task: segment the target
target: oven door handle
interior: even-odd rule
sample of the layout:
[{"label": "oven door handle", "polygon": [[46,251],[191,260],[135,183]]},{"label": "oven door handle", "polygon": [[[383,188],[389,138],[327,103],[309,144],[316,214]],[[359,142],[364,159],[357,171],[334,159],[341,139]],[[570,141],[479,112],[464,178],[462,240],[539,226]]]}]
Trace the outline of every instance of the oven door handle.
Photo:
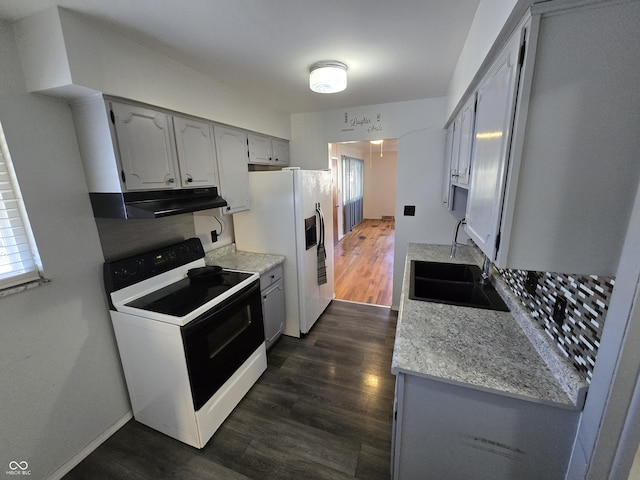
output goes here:
[{"label": "oven door handle", "polygon": [[212,316],[222,312],[235,304],[242,303],[257,292],[259,295],[260,289],[259,279],[253,282],[242,290],[226,299],[222,302],[185,325],[181,327],[183,337],[207,322]]}]

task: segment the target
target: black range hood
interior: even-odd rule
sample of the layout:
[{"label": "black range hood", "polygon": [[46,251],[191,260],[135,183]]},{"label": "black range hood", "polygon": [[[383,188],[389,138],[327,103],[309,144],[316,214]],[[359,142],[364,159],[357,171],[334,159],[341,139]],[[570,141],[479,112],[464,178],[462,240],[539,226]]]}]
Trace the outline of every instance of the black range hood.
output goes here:
[{"label": "black range hood", "polygon": [[89,193],[95,218],[100,217],[130,219],[144,219],[157,218],[191,212],[227,206],[227,202],[218,194],[217,186],[204,188],[147,191],[120,193]]}]

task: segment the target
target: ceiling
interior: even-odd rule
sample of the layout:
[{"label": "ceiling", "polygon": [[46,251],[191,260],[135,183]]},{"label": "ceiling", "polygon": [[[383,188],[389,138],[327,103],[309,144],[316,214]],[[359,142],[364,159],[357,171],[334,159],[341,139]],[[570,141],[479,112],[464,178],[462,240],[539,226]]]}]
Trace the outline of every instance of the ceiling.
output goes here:
[{"label": "ceiling", "polygon": [[[480,0],[116,0],[0,0],[0,20],[10,23],[57,4],[105,23],[113,30],[284,112],[297,113],[411,100],[444,95]],[[311,92],[308,87],[309,66],[320,60],[337,60],[348,64],[349,84],[346,91],[328,96]]]}]

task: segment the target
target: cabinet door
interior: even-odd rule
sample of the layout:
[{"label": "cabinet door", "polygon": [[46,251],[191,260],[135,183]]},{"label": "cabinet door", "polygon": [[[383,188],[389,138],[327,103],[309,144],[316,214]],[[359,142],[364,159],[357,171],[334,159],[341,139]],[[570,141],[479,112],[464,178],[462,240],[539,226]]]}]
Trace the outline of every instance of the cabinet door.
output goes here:
[{"label": "cabinet door", "polygon": [[218,186],[217,177],[217,165],[212,128],[210,124],[179,117],[173,117],[174,129],[180,174],[180,183],[183,188],[213,186]]},{"label": "cabinet door", "polygon": [[443,176],[442,195],[442,203],[450,210],[452,207],[452,179],[451,175],[452,161],[452,151],[453,137],[454,123],[451,123],[448,128],[446,134],[444,170]]},{"label": "cabinet door", "polygon": [[513,118],[514,114],[518,75],[518,62],[521,40],[521,33],[517,31],[495,62],[482,82],[477,92],[477,105],[475,123],[475,134],[471,172],[471,182],[466,211],[466,231],[483,252],[493,261],[495,257],[499,235],[499,228]]},{"label": "cabinet door", "polygon": [[250,200],[247,159],[247,134],[241,130],[217,126],[213,127],[215,139],[215,147],[219,166],[221,194],[229,205],[223,209],[224,213],[233,213],[249,209]]},{"label": "cabinet door", "polygon": [[262,164],[272,164],[272,158],[271,139],[260,135],[248,134],[249,163]]},{"label": "cabinet door", "polygon": [[112,117],[115,127],[124,182],[127,190],[171,189],[176,188],[175,161],[174,145],[171,128],[171,118],[167,115],[150,109],[111,102]]},{"label": "cabinet door", "polygon": [[451,173],[451,181],[454,185],[457,184],[459,174],[458,171],[458,165],[460,146],[460,135],[461,131],[460,126],[460,116],[458,115],[453,123],[452,139],[451,154],[451,163],[450,167]]},{"label": "cabinet door", "polygon": [[460,186],[469,186],[471,158],[474,135],[475,95],[472,95],[472,98],[468,101],[460,112],[459,135],[459,146],[457,166],[457,184]]},{"label": "cabinet door", "polygon": [[289,143],[282,140],[272,139],[272,147],[273,161],[275,165],[283,166],[287,166],[290,164],[289,155]]},{"label": "cabinet door", "polygon": [[285,312],[285,307],[284,292],[282,284],[282,280],[278,280],[277,282],[262,292],[263,314],[266,347],[269,348],[272,344],[281,334],[284,330]]}]

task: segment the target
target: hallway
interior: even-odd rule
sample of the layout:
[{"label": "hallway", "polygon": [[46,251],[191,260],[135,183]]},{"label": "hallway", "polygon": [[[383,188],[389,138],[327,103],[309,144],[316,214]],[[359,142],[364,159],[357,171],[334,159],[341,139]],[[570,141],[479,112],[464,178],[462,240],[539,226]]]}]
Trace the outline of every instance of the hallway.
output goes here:
[{"label": "hallway", "polygon": [[334,257],[335,293],[337,299],[363,303],[390,306],[392,302],[393,264],[395,229],[395,220],[365,219],[334,246]]}]

